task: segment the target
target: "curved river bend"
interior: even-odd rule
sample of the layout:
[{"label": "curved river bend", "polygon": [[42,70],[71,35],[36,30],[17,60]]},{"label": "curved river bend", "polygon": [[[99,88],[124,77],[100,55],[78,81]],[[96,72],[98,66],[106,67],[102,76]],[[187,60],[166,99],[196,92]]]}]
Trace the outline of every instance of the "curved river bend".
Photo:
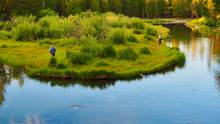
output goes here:
[{"label": "curved river bend", "polygon": [[172,36],[172,42],[167,42],[167,46],[178,46],[182,52],[186,54],[186,62],[185,66],[181,68],[177,68],[173,71],[147,76],[141,79],[130,81],[102,82],[80,82],[65,83],[53,81],[48,82],[31,79],[15,70],[1,66],[0,73],[0,123],[3,124],[120,124],[172,124],[211,124],[220,124],[220,36],[214,36],[206,37],[200,36],[194,33],[189,29],[182,25],[169,25]]}]

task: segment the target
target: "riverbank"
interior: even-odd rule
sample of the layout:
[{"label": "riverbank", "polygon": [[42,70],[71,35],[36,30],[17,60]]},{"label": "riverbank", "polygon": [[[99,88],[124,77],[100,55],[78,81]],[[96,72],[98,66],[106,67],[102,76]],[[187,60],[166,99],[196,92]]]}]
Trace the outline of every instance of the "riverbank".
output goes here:
[{"label": "riverbank", "polygon": [[[0,62],[11,66],[24,68],[27,74],[32,77],[49,78],[73,79],[77,80],[104,79],[128,79],[138,77],[142,75],[153,73],[168,69],[172,67],[183,65],[185,58],[184,54],[175,48],[168,48],[164,42],[167,40],[169,29],[162,26],[156,26],[137,18],[130,18],[125,16],[108,13],[102,15],[90,13],[86,13],[80,16],[71,16],[67,18],[62,18],[55,16],[48,16],[36,21],[32,17],[27,19],[23,17],[21,17],[5,24],[8,30],[8,24],[12,23],[11,31],[3,30],[5,32],[5,40],[0,40]],[[51,57],[49,53],[49,48],[51,44],[55,44],[57,51],[56,57]],[[158,36],[161,32],[163,36],[163,43],[158,46]]]},{"label": "riverbank", "polygon": [[157,18],[153,19],[145,19],[145,22],[148,23],[149,23],[157,25],[161,25],[164,24],[162,25],[167,24],[186,24],[188,22],[192,21],[192,19],[188,19],[184,18],[183,19],[177,18]]},{"label": "riverbank", "polygon": [[220,26],[219,22],[217,22],[213,20],[203,17],[202,18],[196,19],[193,20],[186,23],[186,26],[190,28],[194,31],[198,31],[200,33],[204,35],[209,35],[215,33],[216,33],[220,34]]}]

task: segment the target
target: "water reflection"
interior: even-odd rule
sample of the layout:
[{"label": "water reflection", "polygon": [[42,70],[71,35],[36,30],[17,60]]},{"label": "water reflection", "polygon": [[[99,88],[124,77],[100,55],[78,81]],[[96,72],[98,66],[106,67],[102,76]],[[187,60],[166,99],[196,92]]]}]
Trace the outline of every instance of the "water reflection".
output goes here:
[{"label": "water reflection", "polygon": [[176,24],[174,25],[167,25],[167,27],[169,27],[171,31],[172,38],[172,42],[170,45],[170,46],[179,48],[185,53],[187,58],[188,64],[193,62],[199,64],[204,67],[207,67],[209,72],[214,72],[215,77],[217,82],[218,82],[219,89],[220,91],[220,35],[216,34],[208,35],[202,35],[197,32],[193,32],[182,24]]},{"label": "water reflection", "polygon": [[24,80],[22,74],[23,74],[21,69],[18,69],[12,68],[8,66],[6,66],[2,64],[0,64],[0,105],[3,104],[5,98],[4,97],[5,91],[5,87],[10,84],[12,80],[18,80],[18,83],[21,88],[24,84]]}]

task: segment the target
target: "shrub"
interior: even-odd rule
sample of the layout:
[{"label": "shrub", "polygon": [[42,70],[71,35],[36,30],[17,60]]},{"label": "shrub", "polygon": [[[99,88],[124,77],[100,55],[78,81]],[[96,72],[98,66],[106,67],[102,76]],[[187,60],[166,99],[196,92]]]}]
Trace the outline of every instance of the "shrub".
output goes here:
[{"label": "shrub", "polygon": [[51,9],[47,8],[49,9],[44,9],[39,11],[38,17],[41,18],[47,16],[53,16],[57,15],[56,12],[55,12]]},{"label": "shrub", "polygon": [[57,69],[66,69],[67,67],[67,65],[63,63],[58,63],[56,66]]},{"label": "shrub", "polygon": [[83,53],[78,53],[67,51],[66,55],[69,60],[72,64],[83,65],[88,64],[88,62],[92,60],[92,57],[90,55]]},{"label": "shrub", "polygon": [[129,35],[127,38],[127,41],[130,42],[134,43],[139,42],[137,38],[133,35]]},{"label": "shrub", "polygon": [[68,18],[61,18],[57,16],[48,16],[44,17],[39,20],[37,24],[39,27],[39,37],[42,38],[60,38],[66,36],[68,36],[71,32],[73,28],[75,25],[74,20],[72,20]]},{"label": "shrub", "polygon": [[2,30],[0,30],[0,39],[7,39],[11,38],[10,32]]},{"label": "shrub", "polygon": [[14,35],[12,35],[15,40],[23,41],[26,40],[26,41],[38,39],[38,30],[39,28],[33,23],[25,22],[21,24],[19,24],[15,27],[13,29],[12,34]]},{"label": "shrub", "polygon": [[108,28],[109,30],[109,28],[104,19],[103,16],[94,16],[90,18],[88,18],[90,19],[85,21],[89,21],[89,27],[90,25],[92,29],[93,28],[94,31],[88,33],[90,34],[94,37],[96,37],[96,38],[101,40],[105,39],[107,34],[106,35]]},{"label": "shrub", "polygon": [[144,48],[141,48],[139,52],[142,54],[148,55],[152,53],[151,52],[147,47],[142,47]]},{"label": "shrub", "polygon": [[118,29],[112,31],[109,37],[110,37],[110,41],[111,40],[113,44],[125,44],[126,42],[126,38],[125,33],[123,29],[118,28]]},{"label": "shrub", "polygon": [[210,27],[217,27],[218,23],[217,20],[210,18],[205,18],[203,23],[207,26]]},{"label": "shrub", "polygon": [[137,29],[145,29],[145,25],[144,21],[140,19],[135,18],[133,19],[132,20],[131,24],[132,28]]},{"label": "shrub", "polygon": [[51,67],[56,67],[57,63],[57,62],[56,58],[52,57],[50,60],[49,65]]},{"label": "shrub", "polygon": [[123,49],[118,52],[118,59],[127,60],[136,60],[138,56],[138,55],[134,50],[130,48],[125,48],[127,49]]},{"label": "shrub", "polygon": [[114,45],[108,45],[106,46],[105,46],[101,49],[100,50],[98,54],[98,56],[102,58],[115,57],[116,55],[116,51],[114,47],[112,46]]},{"label": "shrub", "polygon": [[149,35],[154,36],[158,35],[157,34],[157,33],[156,29],[152,27],[148,27],[145,32],[145,36]]}]

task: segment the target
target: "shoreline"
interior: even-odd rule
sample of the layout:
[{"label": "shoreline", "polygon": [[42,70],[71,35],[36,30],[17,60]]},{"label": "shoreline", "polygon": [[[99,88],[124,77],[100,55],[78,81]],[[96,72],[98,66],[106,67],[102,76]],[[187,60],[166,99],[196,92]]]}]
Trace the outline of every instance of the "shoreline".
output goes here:
[{"label": "shoreline", "polygon": [[[47,68],[35,69],[27,69],[24,67],[20,67],[18,68],[23,68],[25,75],[26,73],[29,77],[38,79],[47,79],[52,80],[50,79],[67,80],[76,80],[80,81],[97,80],[124,80],[135,79],[143,77],[145,75],[147,75],[159,73],[169,71],[169,70],[177,67],[181,67],[184,65],[185,61],[185,55],[182,53],[178,51],[178,55],[175,56],[177,57],[168,60],[158,65],[154,66],[150,68],[141,69],[133,71],[118,72],[114,71],[102,70],[91,70],[78,72],[75,70],[68,69],[66,70],[51,69]],[[13,64],[8,66],[12,66],[13,68]],[[9,64],[2,62],[7,65]]]}]

